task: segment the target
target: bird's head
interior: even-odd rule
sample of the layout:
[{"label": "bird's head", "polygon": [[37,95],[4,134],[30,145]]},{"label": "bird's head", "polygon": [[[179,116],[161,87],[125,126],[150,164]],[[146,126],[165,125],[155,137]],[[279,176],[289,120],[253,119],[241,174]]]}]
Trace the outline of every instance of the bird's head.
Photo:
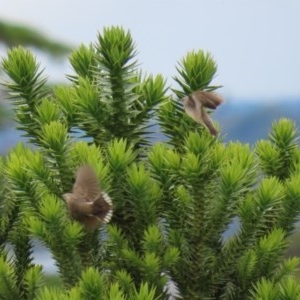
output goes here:
[{"label": "bird's head", "polygon": [[72,198],[72,194],[70,193],[66,193],[62,195],[63,199],[67,202],[65,203],[70,203],[70,202]]}]

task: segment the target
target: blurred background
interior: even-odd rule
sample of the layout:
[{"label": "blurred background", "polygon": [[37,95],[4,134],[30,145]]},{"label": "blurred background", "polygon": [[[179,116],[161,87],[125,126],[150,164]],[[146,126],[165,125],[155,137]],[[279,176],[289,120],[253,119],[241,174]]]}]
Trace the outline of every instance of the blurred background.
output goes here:
[{"label": "blurred background", "polygon": [[[68,59],[69,52],[81,43],[87,44],[96,41],[97,33],[102,31],[104,26],[119,25],[131,31],[138,51],[138,59],[144,72],[155,74],[160,73],[166,77],[170,86],[175,84],[172,78],[176,73],[175,65],[188,51],[200,49],[211,52],[218,64],[218,73],[212,84],[224,86],[219,91],[227,101],[217,110],[213,118],[220,123],[225,141],[236,140],[253,144],[259,139],[266,138],[273,122],[281,117],[288,117],[293,119],[299,127],[300,121],[300,20],[299,16],[300,4],[299,0],[255,0],[251,1],[227,0],[226,5],[221,0],[166,0],[162,1],[154,0],[145,1],[131,0],[124,1],[110,0],[68,0],[62,1],[30,0],[1,0],[0,23],[0,55],[5,57],[7,47],[21,44],[31,48],[34,52],[49,78],[50,83],[67,82],[65,75],[72,72]],[[0,90],[0,153],[4,153],[21,138],[13,128],[12,123],[4,122],[5,98]]]},{"label": "blurred background", "polygon": [[[267,136],[273,122],[281,117],[292,118],[300,128],[300,20],[299,16],[300,0],[254,0],[250,1],[236,0],[223,1],[219,0],[150,0],[146,1],[130,0],[125,1],[109,0],[51,0],[1,0],[0,23],[0,57],[6,56],[7,48],[20,44],[32,49],[48,76],[50,83],[67,82],[65,75],[73,72],[67,59],[71,51],[81,43],[87,44],[96,41],[97,32],[101,32],[104,26],[119,25],[130,31],[137,47],[140,66],[144,72],[155,74],[160,73],[166,78],[169,85],[175,84],[172,78],[176,73],[175,65],[188,51],[200,49],[211,52],[218,65],[218,73],[212,84],[224,86],[219,90],[227,102],[219,107],[212,118],[220,124],[224,140],[242,141],[254,145],[256,141]],[[21,139],[20,133],[14,129],[13,114],[0,87],[0,154],[4,154]],[[43,250],[39,257],[40,261],[52,263],[47,257],[43,257]],[[6,79],[0,68],[1,81]]]}]

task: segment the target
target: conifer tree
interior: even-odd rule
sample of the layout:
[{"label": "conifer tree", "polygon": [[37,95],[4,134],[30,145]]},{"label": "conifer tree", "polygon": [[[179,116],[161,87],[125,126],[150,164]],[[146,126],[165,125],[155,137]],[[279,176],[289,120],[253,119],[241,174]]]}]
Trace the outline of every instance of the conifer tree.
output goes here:
[{"label": "conifer tree", "polygon": [[[28,139],[28,144],[19,144],[0,160],[0,299],[168,299],[173,292],[173,298],[194,299],[300,299],[299,284],[294,274],[299,262],[298,258],[284,259],[283,255],[300,210],[300,151],[297,142],[298,132],[293,121],[282,119],[273,124],[268,140],[259,141],[254,147],[236,142],[225,144],[221,139],[210,135],[203,126],[196,123],[185,114],[180,98],[199,90],[213,91],[219,87],[211,84],[218,68],[211,54],[201,50],[189,52],[177,66],[176,89],[168,88],[162,75],[144,75],[138,66],[135,46],[130,33],[119,27],[109,27],[99,34],[95,44],[81,46],[71,54],[70,61],[75,73],[68,75],[71,84],[46,90],[47,79],[31,52],[21,47],[10,49],[1,66],[8,77],[4,83],[14,105],[16,125]],[[113,200],[113,217],[109,224],[101,224],[95,231],[86,230],[82,224],[70,217],[62,195],[71,191],[76,171],[80,165],[89,165],[94,168],[102,188]],[[47,288],[42,267],[34,263],[33,242],[37,238],[51,251],[63,284],[62,288]],[[224,236],[233,222],[239,228],[229,237]]]}]

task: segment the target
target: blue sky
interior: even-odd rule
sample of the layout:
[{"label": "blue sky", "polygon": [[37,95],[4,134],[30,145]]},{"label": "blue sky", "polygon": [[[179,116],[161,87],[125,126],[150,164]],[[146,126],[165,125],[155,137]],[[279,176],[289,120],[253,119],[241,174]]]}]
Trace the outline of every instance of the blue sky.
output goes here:
[{"label": "blue sky", "polygon": [[[173,84],[172,76],[176,74],[175,65],[189,50],[202,49],[211,52],[218,64],[218,74],[213,83],[225,86],[219,91],[226,97],[237,100],[250,99],[261,101],[271,101],[289,97],[300,97],[300,0],[294,0],[229,0],[225,1],[209,0],[163,0],[157,1],[127,0],[84,0],[54,0],[50,1],[40,0],[1,0],[0,18],[6,20],[17,21],[36,27],[50,36],[77,45],[82,42],[87,43],[95,41],[97,32],[102,30],[103,26],[120,25],[130,30],[138,49],[138,59],[144,71],[155,74],[161,73],[169,79],[168,83]],[[68,64],[55,64],[41,58],[43,64],[46,64],[46,70],[53,78],[59,74],[72,72]]]}]

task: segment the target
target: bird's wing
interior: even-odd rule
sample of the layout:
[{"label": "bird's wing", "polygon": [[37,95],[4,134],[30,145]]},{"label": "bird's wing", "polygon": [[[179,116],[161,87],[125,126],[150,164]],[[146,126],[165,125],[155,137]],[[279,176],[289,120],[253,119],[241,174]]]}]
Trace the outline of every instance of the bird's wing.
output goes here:
[{"label": "bird's wing", "polygon": [[93,204],[93,214],[99,218],[103,223],[108,223],[112,216],[112,202],[110,198],[106,193],[102,192],[101,192],[95,200]]},{"label": "bird's wing", "polygon": [[214,126],[213,123],[208,114],[203,107],[202,112],[202,118],[203,122],[208,129],[211,134],[211,135],[215,136],[217,135],[217,131]]},{"label": "bird's wing", "polygon": [[101,191],[99,185],[97,176],[94,170],[91,166],[86,165],[81,167],[80,167],[77,172],[76,180],[73,187],[73,193],[79,195],[78,199],[85,202],[93,201]]},{"label": "bird's wing", "polygon": [[188,96],[187,96],[182,99],[183,100],[183,104],[185,111],[187,114],[189,116],[195,121],[198,123],[203,123],[202,120],[202,106],[201,102],[197,101],[196,97]]},{"label": "bird's wing", "polygon": [[203,91],[195,91],[191,96],[197,101],[201,102],[201,103],[204,107],[212,109],[216,109],[223,101],[222,97],[218,94],[213,92]]}]

